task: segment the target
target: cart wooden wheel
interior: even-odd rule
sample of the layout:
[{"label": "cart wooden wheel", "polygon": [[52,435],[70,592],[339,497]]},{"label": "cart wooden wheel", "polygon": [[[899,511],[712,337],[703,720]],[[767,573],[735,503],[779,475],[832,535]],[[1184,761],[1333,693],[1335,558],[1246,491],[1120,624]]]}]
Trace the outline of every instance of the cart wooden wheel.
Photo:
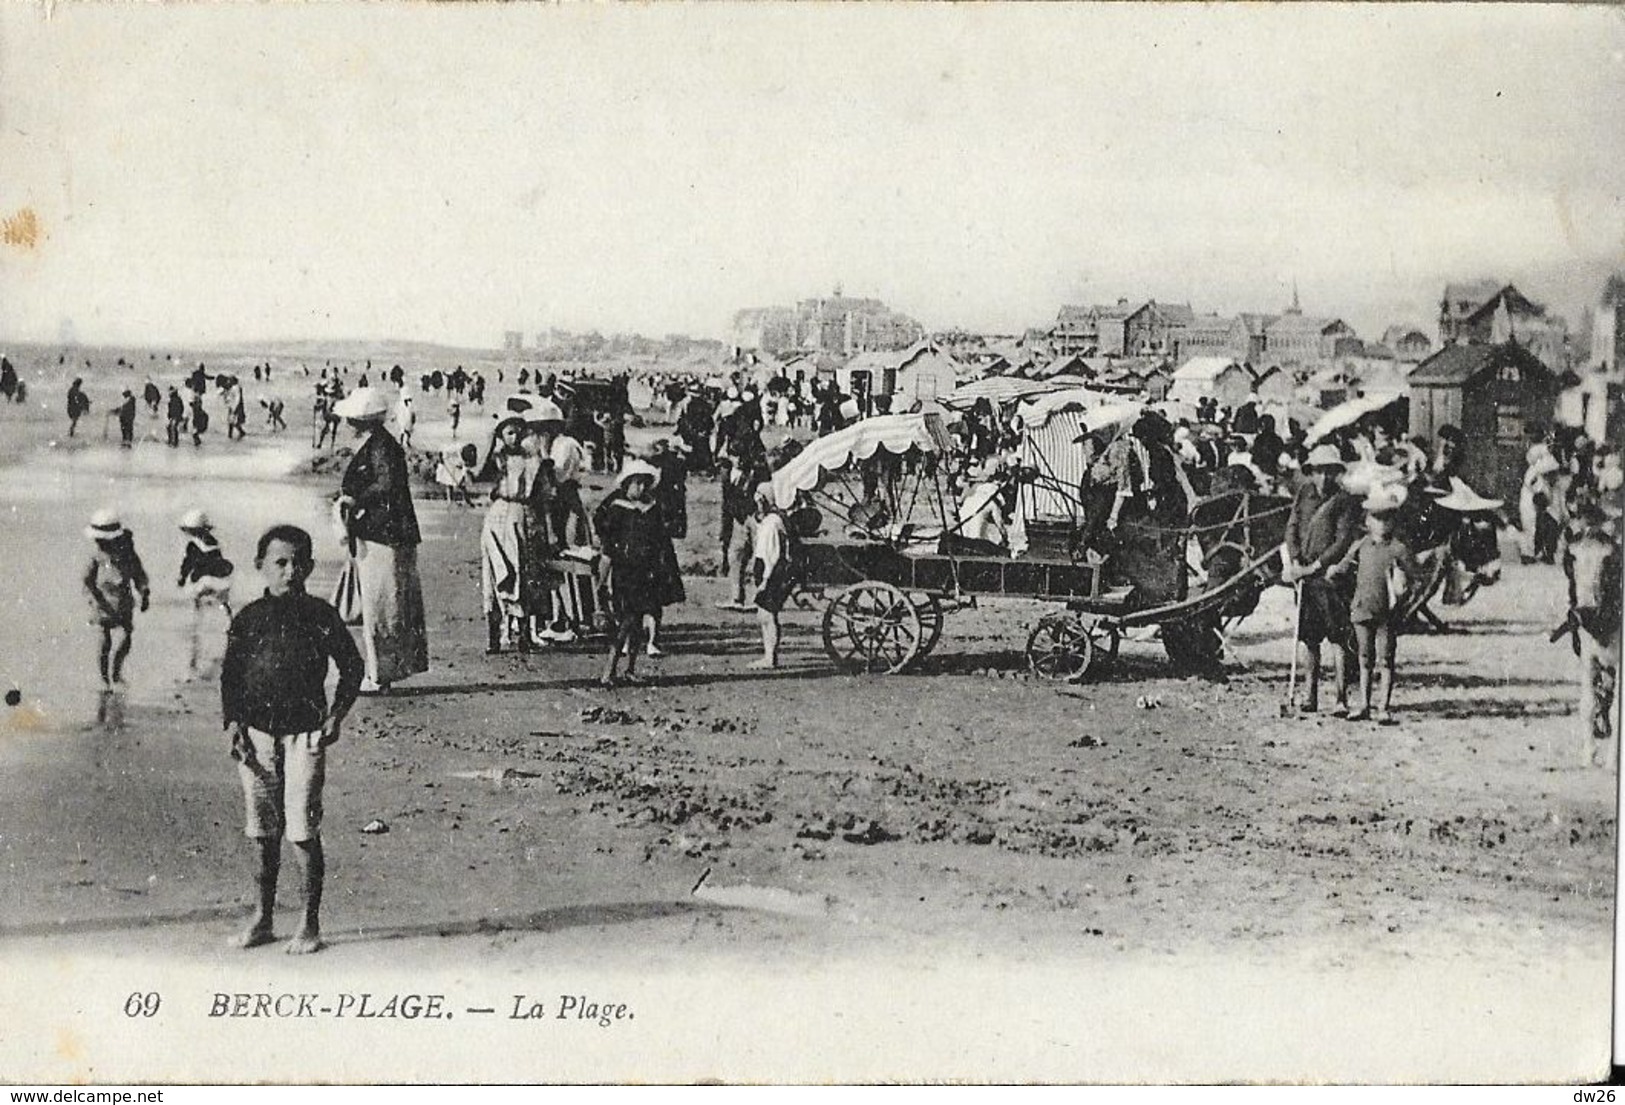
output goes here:
[{"label": "cart wooden wheel", "polygon": [[922,638],[916,659],[921,659],[931,653],[940,640],[944,621],[944,612],[937,596],[927,593],[915,593],[910,595],[910,600],[921,623],[922,631]]},{"label": "cart wooden wheel", "polygon": [[1115,658],[1120,636],[1117,631],[1069,614],[1053,614],[1042,618],[1029,635],[1026,651],[1029,667],[1034,674],[1047,679],[1070,681],[1082,680],[1091,670],[1103,670]]},{"label": "cart wooden wheel", "polygon": [[823,620],[823,638],[826,651],[839,668],[854,671],[896,673],[903,671],[920,653],[924,634],[920,614],[906,595],[893,585],[880,581],[866,580],[838,592],[826,608]]}]

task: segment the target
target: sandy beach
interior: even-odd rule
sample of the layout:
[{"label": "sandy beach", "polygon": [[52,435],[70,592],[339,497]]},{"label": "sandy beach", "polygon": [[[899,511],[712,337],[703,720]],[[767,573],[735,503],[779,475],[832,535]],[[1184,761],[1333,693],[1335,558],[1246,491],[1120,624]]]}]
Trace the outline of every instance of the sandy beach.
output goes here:
[{"label": "sandy beach", "polygon": [[[950,616],[943,645],[916,675],[838,676],[822,652],[814,610],[787,613],[783,671],[746,671],[759,646],[754,618],[715,609],[722,582],[690,573],[687,604],[671,610],[650,686],[604,691],[591,684],[601,657],[584,646],[486,658],[476,555],[481,511],[419,499],[432,672],[358,706],[334,755],[328,788],[328,951],[309,963],[221,948],[245,910],[248,877],[238,792],[210,679],[183,682],[189,612],[173,587],[182,511],[205,506],[252,594],[252,541],[270,521],[296,521],[318,534],[317,594],[338,568],[324,505],[337,477],[311,475],[305,377],[282,374],[291,430],[228,444],[218,431],[198,450],[146,440],[127,453],[92,431],[63,446],[56,387],[35,388],[47,412],[0,407],[8,583],[0,678],[23,694],[0,718],[0,962],[29,986],[30,1025],[0,1048],[0,1076],[41,1080],[203,1077],[237,1037],[222,1029],[175,1066],[161,1044],[196,1030],[216,990],[443,986],[469,1005],[506,1003],[526,985],[631,993],[639,1019],[558,1048],[518,1049],[519,1028],[465,1029],[453,1054],[398,1049],[414,1029],[394,1024],[324,1078],[411,1079],[444,1077],[583,1078],[1152,1080],[1467,1077],[1483,1062],[1505,1063],[1509,1079],[1590,1076],[1606,1070],[1615,831],[1613,774],[1580,766],[1572,655],[1545,639],[1565,604],[1558,568],[1509,566],[1501,583],[1448,615],[1455,633],[1402,640],[1397,728],[1278,717],[1287,677],[1290,593],[1277,588],[1231,638],[1226,679],[1175,678],[1156,640],[1129,640],[1107,680],[1063,687],[1028,678],[1019,648],[1041,605],[997,600]],[[78,590],[84,519],[103,503],[121,507],[154,579],[154,610],[139,619],[128,696],[98,722],[92,646]],[[69,1047],[54,1027],[90,992],[102,1004],[162,981],[175,1015]],[[715,563],[716,485],[693,479],[685,565]],[[298,1077],[299,1056],[274,1052],[232,1059],[232,1077]],[[795,1049],[815,1009],[827,1049]],[[0,1016],[22,1016],[15,987]],[[446,433],[432,413],[421,440]]]}]

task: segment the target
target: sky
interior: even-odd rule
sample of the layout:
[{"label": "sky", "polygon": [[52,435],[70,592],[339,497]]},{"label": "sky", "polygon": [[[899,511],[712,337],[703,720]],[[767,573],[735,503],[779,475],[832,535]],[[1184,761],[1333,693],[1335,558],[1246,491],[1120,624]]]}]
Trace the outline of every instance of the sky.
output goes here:
[{"label": "sky", "polygon": [[1051,322],[1061,304],[1141,297],[1192,303],[1198,311],[1280,310],[1297,285],[1306,312],[1339,315],[1373,338],[1390,322],[1431,323],[1442,281],[1495,275],[1572,312],[1625,252],[1625,9],[1550,5],[759,5],[23,4],[0,7],[0,338],[53,341],[67,324],[82,342],[175,344],[280,338],[402,338],[494,347],[505,330],[572,329],[727,337],[733,311],[843,290],[881,298],[927,325],[1005,332]]}]

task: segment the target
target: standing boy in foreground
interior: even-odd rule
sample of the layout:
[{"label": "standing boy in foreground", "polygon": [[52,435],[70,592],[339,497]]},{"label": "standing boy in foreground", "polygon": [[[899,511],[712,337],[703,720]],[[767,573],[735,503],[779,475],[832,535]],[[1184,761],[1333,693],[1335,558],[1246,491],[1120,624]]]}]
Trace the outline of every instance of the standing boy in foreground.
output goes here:
[{"label": "standing boy in foreground", "polygon": [[[319,833],[327,746],[338,739],[340,722],[355,702],[364,673],[363,657],[334,607],[304,592],[304,583],[313,568],[313,542],[308,532],[293,526],[274,526],[260,538],[255,563],[267,585],[265,596],[244,607],[231,624],[221,674],[223,715],[246,798],[246,833],[257,849],[257,908],[248,926],[233,942],[246,949],[271,942],[283,834],[300,852],[304,867],[302,924],[286,948],[289,955],[321,951],[319,916],[325,862]],[[323,687],[329,660],[337,666],[340,675],[330,710]]]},{"label": "standing boy in foreground", "polygon": [[1355,635],[1359,668],[1361,707],[1349,716],[1349,721],[1363,721],[1372,717],[1374,674],[1380,703],[1375,716],[1380,724],[1394,724],[1391,709],[1396,650],[1397,618],[1409,581],[1420,577],[1420,570],[1408,547],[1395,534],[1395,513],[1404,503],[1404,488],[1381,486],[1374,488],[1364,502],[1366,536],[1353,544],[1341,560],[1325,572],[1332,581],[1349,574],[1355,578],[1350,617]]}]

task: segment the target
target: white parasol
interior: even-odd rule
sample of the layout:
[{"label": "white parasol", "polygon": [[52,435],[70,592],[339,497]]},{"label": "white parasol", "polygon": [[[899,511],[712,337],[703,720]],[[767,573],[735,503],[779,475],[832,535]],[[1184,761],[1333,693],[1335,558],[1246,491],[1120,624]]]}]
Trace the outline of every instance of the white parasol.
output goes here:
[{"label": "white parasol", "polygon": [[1392,395],[1377,395],[1353,399],[1337,405],[1320,416],[1309,430],[1305,440],[1305,445],[1312,445],[1334,431],[1354,424],[1364,417],[1382,410],[1401,400],[1404,396]]}]

